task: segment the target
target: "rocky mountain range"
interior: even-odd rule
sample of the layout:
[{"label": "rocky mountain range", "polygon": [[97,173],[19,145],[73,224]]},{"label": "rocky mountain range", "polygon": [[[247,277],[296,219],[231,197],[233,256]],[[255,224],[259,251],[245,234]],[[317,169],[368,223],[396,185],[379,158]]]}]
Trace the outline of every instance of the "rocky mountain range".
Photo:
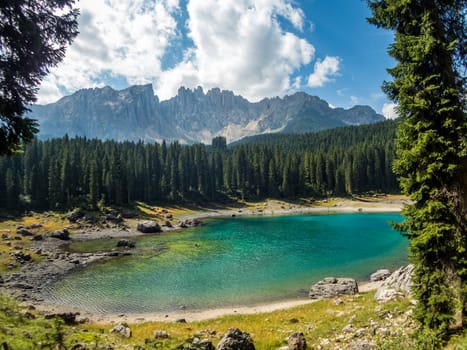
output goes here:
[{"label": "rocky mountain range", "polygon": [[80,90],[51,104],[45,105],[33,105],[28,116],[39,121],[41,138],[59,137],[65,135],[104,139],[143,141],[178,140],[183,143],[193,143],[197,142],[210,143],[213,137],[224,136],[231,142],[247,136],[274,132],[291,133],[301,133],[322,130],[342,126],[368,124],[384,120],[383,116],[376,113],[370,106],[355,106],[349,109],[331,108],[327,102],[317,97],[300,92],[280,98],[267,98],[253,103],[229,91],[225,91],[215,88],[204,93],[201,86],[193,90],[181,87],[175,97],[162,102],[155,96],[151,85],[140,85],[117,91],[109,87]]}]

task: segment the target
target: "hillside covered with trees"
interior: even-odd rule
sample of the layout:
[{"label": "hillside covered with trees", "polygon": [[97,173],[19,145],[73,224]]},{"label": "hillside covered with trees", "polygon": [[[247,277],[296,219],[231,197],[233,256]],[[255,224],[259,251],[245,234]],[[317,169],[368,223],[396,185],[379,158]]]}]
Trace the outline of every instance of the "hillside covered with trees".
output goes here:
[{"label": "hillside covered with trees", "polygon": [[259,198],[295,198],[301,196],[347,195],[373,191],[398,192],[397,180],[391,169],[393,159],[396,122],[387,121],[373,125],[348,127],[301,135],[269,135],[248,139],[242,143],[227,148],[225,137],[214,138],[212,145],[197,144],[188,146],[177,143],[148,144],[144,143],[105,141],[66,137],[44,141],[36,140],[25,146],[22,154],[11,157],[0,157],[0,193],[6,193],[0,199],[0,207],[11,209],[64,209],[84,204],[94,209],[99,202],[115,205],[125,205],[137,200],[149,202],[162,201],[220,201],[228,196],[242,199]]}]

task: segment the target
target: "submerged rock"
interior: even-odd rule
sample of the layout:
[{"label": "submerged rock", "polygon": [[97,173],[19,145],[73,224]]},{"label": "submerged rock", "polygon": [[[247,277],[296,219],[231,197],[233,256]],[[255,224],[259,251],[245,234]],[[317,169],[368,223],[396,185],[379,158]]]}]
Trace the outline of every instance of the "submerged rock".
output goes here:
[{"label": "submerged rock", "polygon": [[118,241],[116,246],[118,247],[135,248],[136,246],[135,242],[126,239],[122,239]]},{"label": "submerged rock", "polygon": [[332,298],[341,295],[352,295],[358,293],[358,287],[357,283],[354,279],[348,278],[340,278],[328,277],[311,286],[309,293],[309,298],[314,299]]}]

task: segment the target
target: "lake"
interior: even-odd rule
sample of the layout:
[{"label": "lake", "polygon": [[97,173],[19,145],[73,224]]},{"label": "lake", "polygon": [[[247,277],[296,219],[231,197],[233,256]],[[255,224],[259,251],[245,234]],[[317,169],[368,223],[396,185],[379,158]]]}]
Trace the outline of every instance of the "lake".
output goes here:
[{"label": "lake", "polygon": [[370,274],[380,268],[394,269],[407,263],[407,240],[390,227],[389,221],[401,222],[402,218],[398,213],[356,213],[350,214],[336,214],[219,218],[207,220],[205,226],[159,235],[139,237],[135,239],[139,254],[135,256],[120,258],[94,265],[71,274],[47,289],[46,300],[65,305],[77,306],[96,313],[121,313],[166,312],[184,309],[191,310],[257,304],[287,299],[306,298],[309,286],[326,276],[351,277],[361,281],[368,280]]}]

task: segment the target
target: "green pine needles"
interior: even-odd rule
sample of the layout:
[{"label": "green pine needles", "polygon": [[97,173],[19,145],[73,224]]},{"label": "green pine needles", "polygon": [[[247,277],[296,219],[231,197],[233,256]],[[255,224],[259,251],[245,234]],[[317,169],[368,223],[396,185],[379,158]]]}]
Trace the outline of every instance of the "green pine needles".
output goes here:
[{"label": "green pine needles", "polygon": [[368,20],[374,25],[395,31],[395,39],[388,52],[399,63],[388,71],[395,81],[384,83],[383,89],[391,99],[398,103],[398,110],[401,120],[397,135],[397,157],[393,169],[399,174],[402,190],[415,202],[403,210],[406,220],[400,228],[409,234],[412,260],[416,265],[413,289],[418,300],[415,317],[421,322],[423,329],[444,337],[450,330],[462,328],[467,309],[467,162],[466,69],[466,0],[380,0],[368,2],[373,16]]}]

